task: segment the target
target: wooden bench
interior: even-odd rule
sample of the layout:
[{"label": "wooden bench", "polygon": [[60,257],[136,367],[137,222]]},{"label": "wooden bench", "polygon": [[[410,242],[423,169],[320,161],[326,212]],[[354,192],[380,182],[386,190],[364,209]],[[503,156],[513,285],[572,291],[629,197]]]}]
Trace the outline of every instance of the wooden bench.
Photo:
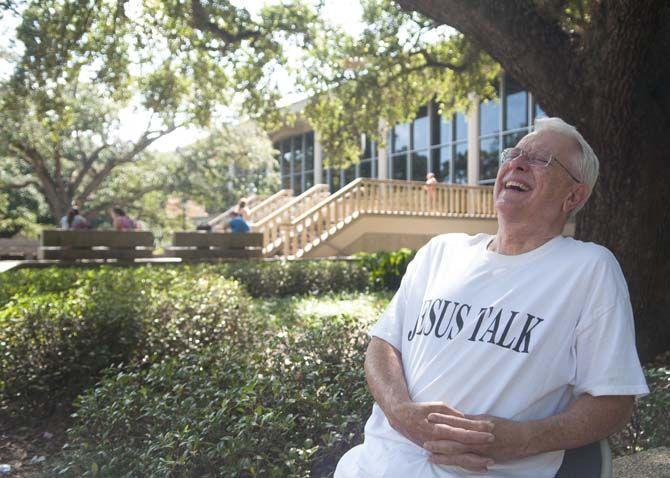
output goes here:
[{"label": "wooden bench", "polygon": [[13,237],[11,238],[0,238],[0,260],[12,260],[37,259],[39,243],[37,240],[23,237]]},{"label": "wooden bench", "polygon": [[89,259],[127,261],[133,261],[138,258],[152,258],[154,246],[154,238],[153,233],[146,231],[102,231],[80,230],[47,230],[42,232],[39,253],[39,259],[52,259],[70,261]]},{"label": "wooden bench", "polygon": [[175,232],[173,238],[173,246],[167,249],[166,255],[182,258],[184,260],[200,260],[226,258],[255,258],[262,257],[263,233],[228,233],[196,231],[198,232]]}]

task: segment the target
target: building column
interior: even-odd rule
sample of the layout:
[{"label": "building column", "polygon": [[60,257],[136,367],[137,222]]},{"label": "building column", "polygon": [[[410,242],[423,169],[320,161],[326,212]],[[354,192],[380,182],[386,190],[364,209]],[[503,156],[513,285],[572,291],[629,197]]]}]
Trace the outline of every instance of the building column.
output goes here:
[{"label": "building column", "polygon": [[479,119],[480,115],[479,108],[479,98],[474,95],[470,96],[472,106],[467,113],[468,145],[468,185],[478,185],[479,181],[480,157],[480,143],[479,139],[480,133],[480,124]]},{"label": "building column", "polygon": [[[388,154],[389,144],[384,144],[383,148],[379,142],[377,144],[377,179],[388,179]],[[385,121],[382,119],[380,119],[379,124],[379,134],[381,139],[388,140],[388,128]]]},{"label": "building column", "polygon": [[323,150],[321,144],[319,140],[319,135],[316,130],[314,133],[314,184],[323,184],[326,182],[323,173]]}]

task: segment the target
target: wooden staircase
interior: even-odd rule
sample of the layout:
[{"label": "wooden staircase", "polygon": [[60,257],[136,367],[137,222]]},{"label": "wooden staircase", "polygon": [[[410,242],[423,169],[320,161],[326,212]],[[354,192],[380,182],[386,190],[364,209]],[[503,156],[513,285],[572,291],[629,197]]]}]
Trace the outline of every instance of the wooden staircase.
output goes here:
[{"label": "wooden staircase", "polygon": [[[445,219],[459,219],[480,220],[477,224],[470,223],[463,232],[488,232],[494,227],[496,215],[493,203],[493,188],[488,186],[436,185],[434,190],[428,191],[422,182],[357,178],[346,187],[327,197],[290,221],[286,221],[281,225],[282,235],[283,255],[289,258],[322,255],[315,252],[320,246],[325,245],[356,221],[369,217],[377,217],[375,229],[396,219],[396,229],[409,225],[408,218],[432,219],[433,227],[426,227],[426,221],[417,227],[426,228],[426,232],[436,234],[434,224],[441,225],[436,231],[447,232]],[[410,228],[404,228],[407,234],[418,233]],[[341,247],[334,247],[335,252],[342,251]]]}]

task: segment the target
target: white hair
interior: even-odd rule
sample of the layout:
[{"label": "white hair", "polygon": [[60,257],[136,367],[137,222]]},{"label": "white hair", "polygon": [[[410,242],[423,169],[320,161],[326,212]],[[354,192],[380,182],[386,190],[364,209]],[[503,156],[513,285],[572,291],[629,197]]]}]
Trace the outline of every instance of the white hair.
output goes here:
[{"label": "white hair", "polygon": [[[560,118],[555,117],[536,119],[534,127],[534,131],[551,130],[569,137],[575,140],[580,145],[581,153],[578,164],[579,171],[577,175],[581,182],[587,185],[589,189],[587,199],[590,197],[597,180],[599,172],[599,161],[594,151],[577,129]],[[571,211],[569,217],[573,219],[586,202],[585,200],[584,203]]]}]

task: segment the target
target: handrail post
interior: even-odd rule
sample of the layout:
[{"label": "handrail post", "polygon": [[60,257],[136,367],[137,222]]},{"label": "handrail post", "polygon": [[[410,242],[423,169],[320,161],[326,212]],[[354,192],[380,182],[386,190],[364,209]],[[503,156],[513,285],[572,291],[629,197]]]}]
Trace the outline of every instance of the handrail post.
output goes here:
[{"label": "handrail post", "polygon": [[290,232],[291,225],[283,223],[280,226],[280,230],[282,238],[283,252],[283,256],[287,257],[291,255]]}]

